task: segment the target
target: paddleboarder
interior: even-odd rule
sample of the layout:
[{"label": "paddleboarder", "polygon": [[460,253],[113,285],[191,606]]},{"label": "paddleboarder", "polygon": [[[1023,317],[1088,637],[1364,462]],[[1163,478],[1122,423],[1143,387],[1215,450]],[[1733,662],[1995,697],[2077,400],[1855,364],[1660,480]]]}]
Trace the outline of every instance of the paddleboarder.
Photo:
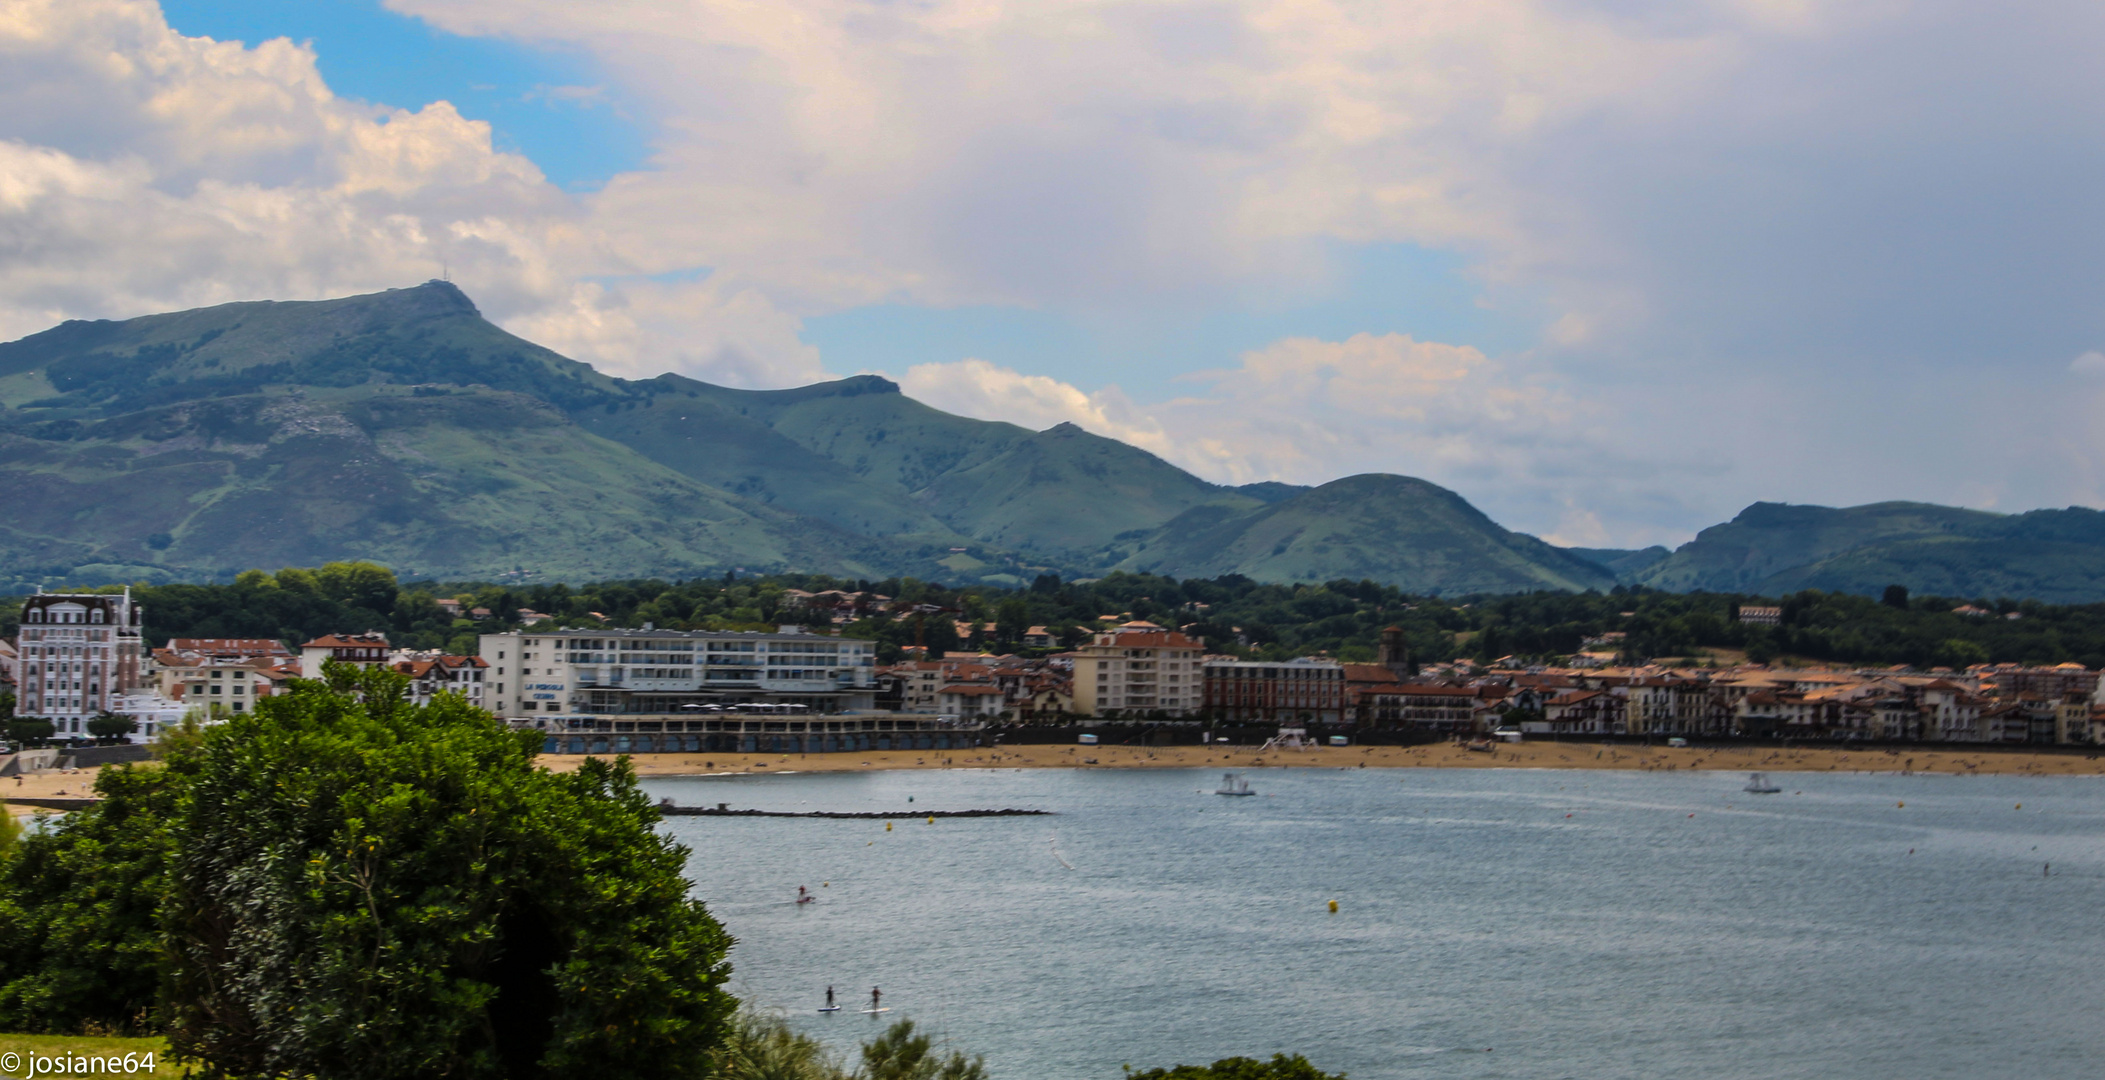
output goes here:
[{"label": "paddleboarder", "polygon": [[835,994],[833,986],[829,985],[826,990],[826,1006],[829,1010],[835,1008]]},{"label": "paddleboarder", "polygon": [[881,1010],[881,990],[873,985],[871,1009],[873,1013]]}]

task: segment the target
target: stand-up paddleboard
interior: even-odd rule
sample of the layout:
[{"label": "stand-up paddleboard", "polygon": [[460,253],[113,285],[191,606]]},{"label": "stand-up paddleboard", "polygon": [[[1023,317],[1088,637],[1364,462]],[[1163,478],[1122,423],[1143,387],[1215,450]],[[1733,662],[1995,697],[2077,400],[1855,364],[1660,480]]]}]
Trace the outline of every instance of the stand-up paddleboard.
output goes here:
[{"label": "stand-up paddleboard", "polygon": [[837,1005],[819,1007],[816,1011],[820,1013],[831,1013],[841,1011],[842,1007]]},{"label": "stand-up paddleboard", "polygon": [[882,1007],[878,1008],[860,1010],[861,1013],[866,1015],[884,1013],[891,1011],[890,1007]]}]

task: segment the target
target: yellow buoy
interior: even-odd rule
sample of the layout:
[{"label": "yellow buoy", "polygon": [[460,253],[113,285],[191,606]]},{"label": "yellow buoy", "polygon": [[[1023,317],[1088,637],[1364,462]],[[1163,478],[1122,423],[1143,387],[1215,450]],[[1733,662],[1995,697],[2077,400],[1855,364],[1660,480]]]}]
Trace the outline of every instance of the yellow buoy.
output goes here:
[{"label": "yellow buoy", "polygon": [[1897,808],[1904,808],[1905,804],[1903,800],[1902,802],[1897,802]]},{"label": "yellow buoy", "polygon": [[2020,810],[2022,809],[2022,803],[2017,803],[2014,808]]},{"label": "yellow buoy", "polygon": [[1328,910],[1333,913],[1336,913],[1339,909],[1338,901],[1333,899],[1328,902]]},{"label": "yellow buoy", "polygon": [[886,831],[892,831],[893,826],[891,822],[887,821],[885,827]]},{"label": "yellow buoy", "polygon": [[935,819],[932,815],[927,818],[927,824],[934,825]]}]

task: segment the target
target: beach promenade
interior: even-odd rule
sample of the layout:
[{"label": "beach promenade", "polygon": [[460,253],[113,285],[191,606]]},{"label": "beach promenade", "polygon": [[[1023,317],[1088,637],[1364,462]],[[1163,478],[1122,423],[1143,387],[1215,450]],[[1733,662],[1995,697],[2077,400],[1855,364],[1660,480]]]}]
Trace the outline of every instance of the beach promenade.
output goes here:
[{"label": "beach promenade", "polygon": [[[1487,752],[1446,744],[1411,747],[1330,747],[1257,752],[1255,747],[1153,747],[1030,745],[944,753],[909,751],[807,755],[660,754],[634,757],[638,774],[651,776],[739,773],[988,768],[1215,768],[1219,769],[1298,768],[1494,768],[1820,771],[1966,774],[2105,775],[2105,760],[2096,749],[1994,748],[1950,744],[1917,746],[1894,750],[1830,747],[1733,746],[1676,748],[1546,741],[1495,745]],[[544,755],[543,763],[560,770],[575,768],[580,757]]]}]

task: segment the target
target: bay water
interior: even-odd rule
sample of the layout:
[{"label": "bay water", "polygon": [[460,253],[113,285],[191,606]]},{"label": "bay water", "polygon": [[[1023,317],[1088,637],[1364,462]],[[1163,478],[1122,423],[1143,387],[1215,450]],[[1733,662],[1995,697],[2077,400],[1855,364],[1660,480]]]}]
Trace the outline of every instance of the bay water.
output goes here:
[{"label": "bay water", "polygon": [[[1746,794],[1746,774],[1711,772],[1264,769],[1248,772],[1256,797],[1218,797],[1218,771],[961,770],[650,778],[646,790],[688,806],[890,812],[891,820],[672,817],[662,827],[690,847],[697,892],[736,937],[734,991],[844,1052],[903,1016],[987,1063],[995,1080],[1118,1080],[1123,1069],[1295,1052],[1356,1080],[1403,1078],[2071,1078],[2105,1076],[2105,779],[1771,773],[1781,794]],[[927,811],[1009,807],[1053,811],[1045,817],[935,819]],[[891,1013],[861,1016],[874,986]],[[816,1013],[830,984],[845,1010]],[[794,903],[800,884],[819,900]]]}]

